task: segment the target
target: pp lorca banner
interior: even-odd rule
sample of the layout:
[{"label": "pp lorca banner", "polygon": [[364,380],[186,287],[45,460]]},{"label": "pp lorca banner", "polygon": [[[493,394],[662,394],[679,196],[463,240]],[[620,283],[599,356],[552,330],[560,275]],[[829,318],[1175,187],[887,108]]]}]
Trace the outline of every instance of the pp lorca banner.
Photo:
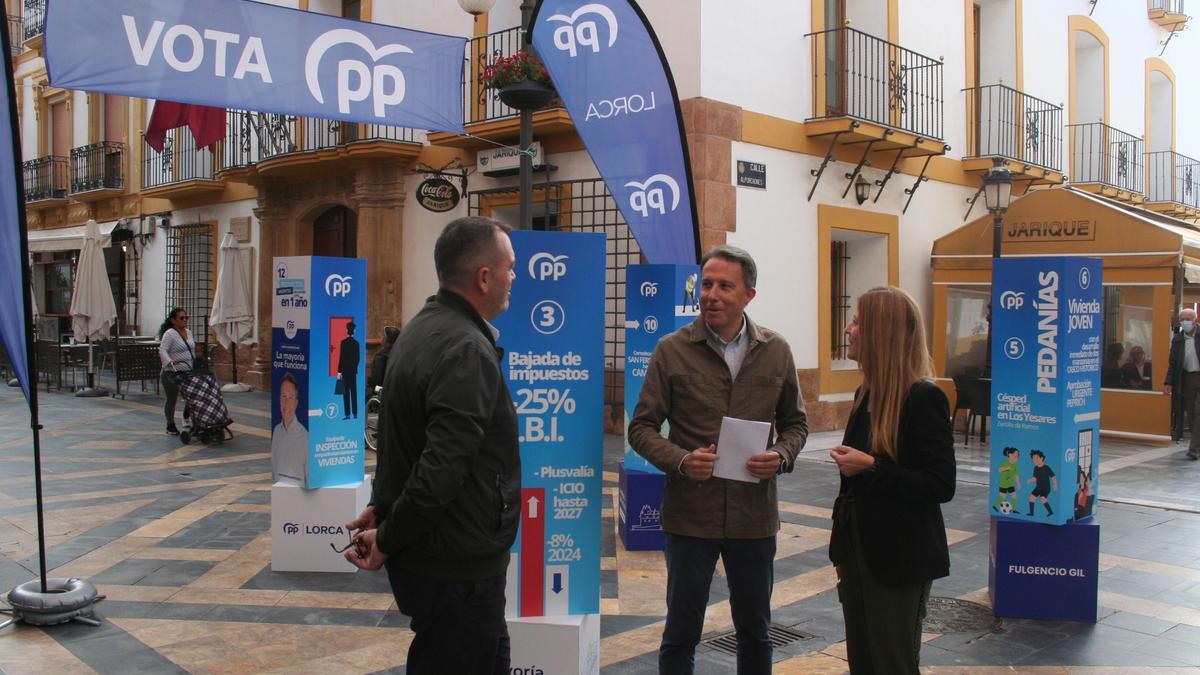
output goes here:
[{"label": "pp lorca banner", "polygon": [[1101,263],[1096,259],[1068,257],[997,259],[994,267],[991,396],[992,514],[1059,525],[1092,515],[1097,493],[1100,419],[1101,301]]},{"label": "pp lorca banner", "polygon": [[541,0],[533,20],[532,40],[590,155],[650,264],[694,264],[698,257],[698,239],[690,168],[676,92],[667,63],[643,14],[630,0]]},{"label": "pp lorca banner", "polygon": [[230,108],[463,133],[461,86],[465,39],[356,21],[242,0],[55,0],[48,2],[45,32],[47,70],[52,84],[59,87]]}]

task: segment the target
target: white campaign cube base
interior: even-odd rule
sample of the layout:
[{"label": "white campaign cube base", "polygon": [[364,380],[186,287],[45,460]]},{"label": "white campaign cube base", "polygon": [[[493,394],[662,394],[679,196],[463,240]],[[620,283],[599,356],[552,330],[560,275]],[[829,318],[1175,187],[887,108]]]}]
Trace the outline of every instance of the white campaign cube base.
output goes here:
[{"label": "white campaign cube base", "polygon": [[511,672],[515,675],[595,675],[599,673],[600,614],[595,614],[541,617],[511,617],[507,619],[511,645]]},{"label": "white campaign cube base", "polygon": [[340,549],[351,541],[344,525],[356,517],[366,506],[370,499],[371,483],[365,479],[359,483],[308,490],[289,480],[282,480],[273,484],[271,496],[272,571],[356,572],[357,568],[329,546],[332,542]]}]

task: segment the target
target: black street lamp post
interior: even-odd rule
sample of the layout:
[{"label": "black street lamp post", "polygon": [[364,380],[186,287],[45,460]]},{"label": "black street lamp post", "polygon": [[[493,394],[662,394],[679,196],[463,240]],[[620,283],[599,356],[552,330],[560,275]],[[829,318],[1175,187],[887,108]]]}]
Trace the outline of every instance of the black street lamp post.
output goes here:
[{"label": "black street lamp post", "polygon": [[[996,277],[996,261],[1001,257],[1003,218],[1009,206],[1011,198],[1012,173],[1004,164],[1002,158],[993,158],[993,165],[983,176],[983,188],[986,206],[993,216],[992,275],[992,284],[993,290]],[[989,302],[987,346],[987,361],[984,368],[990,378],[992,363],[992,345],[993,307]]]}]

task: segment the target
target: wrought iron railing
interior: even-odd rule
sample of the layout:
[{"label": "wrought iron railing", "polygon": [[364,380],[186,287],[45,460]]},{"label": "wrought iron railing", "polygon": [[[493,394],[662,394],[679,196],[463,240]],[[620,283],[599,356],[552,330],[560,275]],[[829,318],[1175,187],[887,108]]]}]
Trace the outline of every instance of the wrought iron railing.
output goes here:
[{"label": "wrought iron railing", "polygon": [[68,165],[67,158],[59,156],[44,156],[23,163],[22,167],[25,196],[27,202],[51,199],[66,199],[68,183]]},{"label": "wrought iron railing", "polygon": [[1140,194],[1144,191],[1143,157],[1144,153],[1144,140],[1101,122],[1067,125],[1072,144],[1072,158],[1069,176],[1072,183],[1096,183]]},{"label": "wrought iron railing", "polygon": [[220,168],[223,171],[252,165],[269,158],[295,153],[314,152],[359,142],[388,141],[420,145],[424,143],[426,131],[409,128],[378,124],[360,124],[314,118],[255,112],[230,110],[227,119],[227,134],[222,144]]},{"label": "wrought iron railing", "polygon": [[23,48],[24,34],[23,20],[21,16],[11,15],[8,18],[8,23],[10,47],[11,54],[15,56],[20,54]]},{"label": "wrought iron railing", "polygon": [[194,137],[188,129],[183,127],[170,130],[166,133],[162,151],[157,151],[146,142],[143,152],[142,188],[147,189],[195,180],[212,180],[214,176],[214,161],[212,148],[197,148]]},{"label": "wrought iron railing", "polygon": [[1169,13],[1177,13],[1181,14],[1185,13],[1184,0],[1149,0],[1149,10],[1163,11]]},{"label": "wrought iron railing", "polygon": [[28,40],[42,34],[44,29],[46,4],[44,0],[24,0],[24,39]]},{"label": "wrought iron railing", "polygon": [[1062,108],[1002,84],[995,84],[965,89],[967,112],[967,157],[989,157],[996,156],[1056,171],[1062,170]]},{"label": "wrought iron railing", "polygon": [[814,82],[814,118],[852,117],[910,132],[926,138],[943,139],[943,67],[940,61],[849,27],[844,27],[807,34],[811,41]]},{"label": "wrought iron railing", "polygon": [[1147,202],[1171,202],[1187,206],[1200,208],[1200,161],[1173,151],[1159,151],[1147,153],[1148,179]]},{"label": "wrought iron railing", "polygon": [[[467,46],[463,85],[464,121],[469,124],[517,116],[519,111],[504,104],[498,99],[496,90],[483,86],[483,79],[486,68],[501,58],[514,55],[525,48],[521,27],[515,27],[469,39]],[[561,102],[553,102],[547,109],[562,108]]]},{"label": "wrought iron railing", "polygon": [[72,149],[70,155],[71,179],[71,193],[80,193],[103,189],[122,189],[124,185],[123,156],[124,144],[119,142],[104,141]]}]

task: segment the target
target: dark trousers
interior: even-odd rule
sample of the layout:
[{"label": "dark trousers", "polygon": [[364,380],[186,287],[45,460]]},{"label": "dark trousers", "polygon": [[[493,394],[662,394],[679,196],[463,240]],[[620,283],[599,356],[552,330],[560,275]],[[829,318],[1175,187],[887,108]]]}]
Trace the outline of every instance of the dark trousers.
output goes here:
[{"label": "dark trousers", "polygon": [[358,389],[355,376],[347,376],[343,375],[343,412],[344,416],[352,415],[357,418],[358,406]]},{"label": "dark trousers", "polygon": [[852,505],[838,513],[846,535],[843,563],[839,566],[838,596],[842,604],[846,633],[846,643],[850,670],[854,675],[880,673],[918,673],[922,628],[931,586],[931,581],[901,586],[885,586],[872,575],[862,554],[861,544],[854,521],[854,509]]},{"label": "dark trousers", "polygon": [[[179,388],[176,373],[172,371],[162,371],[160,379],[166,397],[166,401],[164,407],[164,412],[168,425],[174,425],[174,416],[177,404]],[[190,420],[190,411],[185,401],[183,417]]]},{"label": "dark trousers", "polygon": [[1183,408],[1190,434],[1188,451],[1189,455],[1200,452],[1200,407],[1200,372],[1184,372],[1182,379],[1182,388]]},{"label": "dark trousers", "polygon": [[773,565],[776,549],[776,538],[748,539],[704,539],[668,534],[666,552],[668,574],[667,593],[667,616],[659,656],[659,671],[661,675],[691,674],[694,668],[694,652],[701,636],[711,583],[718,556],[723,560],[730,593],[731,613],[738,637],[737,672],[741,675],[772,672],[772,647],[769,639],[770,603],[773,584]]},{"label": "dark trousers", "polygon": [[453,582],[436,580],[405,573],[387,565],[388,576],[399,610],[411,618],[410,627],[414,634],[407,656],[406,672],[412,675],[441,675],[451,673],[466,675],[510,675],[510,644],[505,617],[505,575],[475,581]]}]

